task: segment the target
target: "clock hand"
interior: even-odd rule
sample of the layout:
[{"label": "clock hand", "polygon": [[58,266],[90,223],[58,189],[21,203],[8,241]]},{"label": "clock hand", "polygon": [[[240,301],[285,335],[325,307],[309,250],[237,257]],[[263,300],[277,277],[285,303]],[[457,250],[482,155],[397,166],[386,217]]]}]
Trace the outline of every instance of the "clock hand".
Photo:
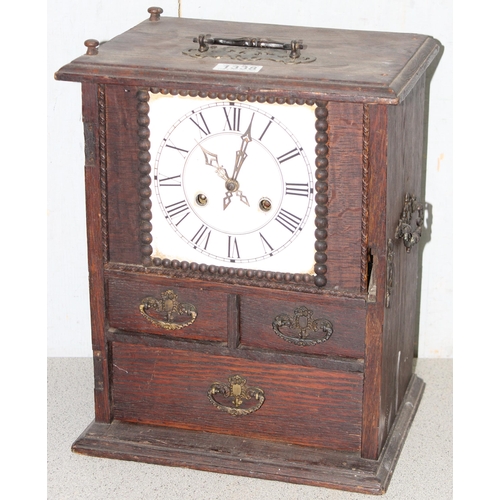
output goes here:
[{"label": "clock hand", "polygon": [[253,114],[250,123],[245,133],[241,137],[241,144],[240,148],[236,153],[235,163],[232,178],[232,180],[236,181],[239,174],[242,166],[244,162],[247,157],[246,148],[247,150],[248,145],[252,140],[251,133],[251,129],[254,115]]},{"label": "clock hand", "polygon": [[226,171],[224,167],[219,165],[218,160],[218,156],[215,154],[210,152],[203,147],[200,143],[199,145],[203,152],[205,160],[206,165],[213,167],[216,171],[217,175],[227,182],[229,179]]},{"label": "clock hand", "polygon": [[239,185],[237,178],[240,172],[242,166],[247,156],[246,150],[249,144],[252,140],[251,133],[251,129],[254,115],[253,114],[250,123],[246,131],[241,137],[241,144],[240,148],[236,153],[235,163],[232,177],[226,183],[226,187],[228,190],[223,201],[225,210],[230,203],[233,193],[238,196],[239,196],[240,200],[248,206],[250,206],[248,199],[239,189]]},{"label": "clock hand", "polygon": [[[236,190],[238,191],[227,191],[225,196],[223,200],[223,209],[225,210],[230,203],[233,195],[239,196],[240,200],[248,206],[250,206],[250,204],[247,198],[242,192],[241,190]],[[231,182],[233,181],[228,181]]]},{"label": "clock hand", "polygon": [[216,171],[217,175],[226,181],[226,188],[228,190],[224,199],[223,200],[223,209],[225,210],[230,203],[233,193],[240,197],[241,201],[249,206],[250,205],[246,196],[242,192],[239,188],[238,182],[229,178],[226,171],[223,167],[219,165],[218,160],[218,156],[204,148],[201,144],[198,144],[202,150],[205,158],[206,165],[213,167]]}]

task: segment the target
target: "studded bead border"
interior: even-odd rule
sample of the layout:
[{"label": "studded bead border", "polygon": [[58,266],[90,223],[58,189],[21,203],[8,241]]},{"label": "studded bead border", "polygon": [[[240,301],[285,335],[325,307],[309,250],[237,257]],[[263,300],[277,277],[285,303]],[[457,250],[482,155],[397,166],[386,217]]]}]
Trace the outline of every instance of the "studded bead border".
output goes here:
[{"label": "studded bead border", "polygon": [[138,168],[140,176],[139,183],[140,209],[140,226],[141,261],[144,266],[151,266],[153,263],[151,256],[153,252],[152,241],[152,221],[151,182],[150,174],[151,170],[150,161],[151,160],[149,134],[149,93],[146,89],[137,91],[138,131],[138,147],[139,151],[138,156],[139,163]]},{"label": "studded bead border", "polygon": [[[326,286],[327,280],[326,275],[327,271],[326,261],[328,214],[328,133],[328,111],[325,102],[318,102],[314,99],[306,99],[290,96],[286,97],[256,94],[242,94],[226,92],[152,88],[137,91],[139,167],[140,179],[140,227],[141,261],[144,266],[174,270],[227,279],[259,280],[308,285],[315,284],[318,288]],[[153,251],[152,244],[151,179],[151,160],[149,134],[149,92],[155,93],[235,101],[249,102],[308,105],[316,105],[316,178],[316,199],[315,264],[314,268],[316,275],[297,273],[285,273],[225,267],[200,263],[156,258],[151,257]]]},{"label": "studded bead border", "polygon": [[327,274],[327,258],[328,214],[328,155],[329,151],[328,144],[328,109],[325,102],[316,102],[317,107],[315,111],[316,117],[316,134],[315,138],[317,143],[316,148],[316,194],[315,198],[316,202],[315,213],[316,211],[316,217],[315,221],[316,227],[315,235],[316,239],[315,246],[315,264],[314,268],[316,275],[314,280],[317,287],[321,287],[325,286],[327,282],[326,272]]}]

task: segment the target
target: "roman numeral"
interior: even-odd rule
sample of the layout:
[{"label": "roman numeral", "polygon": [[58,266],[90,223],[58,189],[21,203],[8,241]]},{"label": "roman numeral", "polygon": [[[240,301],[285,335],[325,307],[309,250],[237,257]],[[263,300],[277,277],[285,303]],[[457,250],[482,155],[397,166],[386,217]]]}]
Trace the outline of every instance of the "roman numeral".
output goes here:
[{"label": "roman numeral", "polygon": [[202,225],[191,240],[195,245],[195,247],[198,246],[202,247],[206,250],[207,248],[209,239],[211,234],[211,230],[206,226],[202,224]]},{"label": "roman numeral", "polygon": [[259,232],[260,239],[265,253],[269,253],[271,256],[274,249],[273,248],[262,234],[262,233]]},{"label": "roman numeral", "polygon": [[269,121],[267,125],[259,138],[259,141],[262,141],[262,139],[269,128],[271,124],[274,121],[270,120]]},{"label": "roman numeral", "polygon": [[193,116],[195,117],[190,117],[190,119],[199,129],[203,134],[207,135],[211,134],[209,129],[202,113],[200,112]]},{"label": "roman numeral", "polygon": [[312,190],[306,183],[301,184],[295,183],[286,183],[286,189],[285,194],[288,195],[303,196],[308,197]]},{"label": "roman numeral", "polygon": [[300,152],[296,147],[288,152],[278,157],[277,158],[280,164],[285,162],[299,155],[301,153]]},{"label": "roman numeral", "polygon": [[161,178],[159,178],[158,183],[159,181],[159,186],[164,187],[170,186],[173,187],[180,187],[181,185],[181,174],[176,176]]},{"label": "roman numeral", "polygon": [[175,222],[174,219],[181,218],[175,223],[177,227],[190,213],[188,205],[185,200],[181,200],[181,201],[165,206],[168,215],[173,222]]},{"label": "roman numeral", "polygon": [[[185,158],[189,151],[186,150],[176,146],[172,144],[169,144],[165,142],[165,145],[167,147],[173,149],[177,151],[181,154],[183,158]],[[165,139],[163,140],[165,141]]]},{"label": "roman numeral", "polygon": [[286,210],[282,209],[276,217],[276,221],[280,223],[284,227],[292,233],[296,231],[300,224],[302,219],[289,212]]},{"label": "roman numeral", "polygon": [[228,258],[234,263],[236,258],[240,258],[240,255],[237,241],[236,237],[230,236],[228,236]]},{"label": "roman numeral", "polygon": [[229,130],[236,131],[240,131],[240,122],[241,108],[233,106],[232,105],[229,109],[226,107],[223,108]]}]

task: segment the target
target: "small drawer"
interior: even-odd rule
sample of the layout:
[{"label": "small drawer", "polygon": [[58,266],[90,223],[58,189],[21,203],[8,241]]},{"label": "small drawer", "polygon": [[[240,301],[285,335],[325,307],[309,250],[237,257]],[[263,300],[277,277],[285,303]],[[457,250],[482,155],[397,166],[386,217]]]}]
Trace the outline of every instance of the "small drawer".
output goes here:
[{"label": "small drawer", "polygon": [[113,411],[115,419],[119,420],[225,434],[355,452],[360,450],[362,417],[362,395],[363,373],[348,372],[235,358],[179,349],[170,349],[114,342],[112,346],[113,366]]},{"label": "small drawer", "polygon": [[108,315],[110,327],[136,332],[173,336],[186,339],[227,342],[227,295],[223,293],[210,291],[178,285],[175,281],[156,276],[129,276],[125,277],[110,277],[107,282],[108,300]]},{"label": "small drawer", "polygon": [[289,293],[284,297],[270,296],[265,298],[248,296],[242,297],[240,307],[241,345],[245,347],[276,350],[307,354],[347,357],[359,359],[364,358],[366,310],[365,300],[352,298],[308,296]]}]

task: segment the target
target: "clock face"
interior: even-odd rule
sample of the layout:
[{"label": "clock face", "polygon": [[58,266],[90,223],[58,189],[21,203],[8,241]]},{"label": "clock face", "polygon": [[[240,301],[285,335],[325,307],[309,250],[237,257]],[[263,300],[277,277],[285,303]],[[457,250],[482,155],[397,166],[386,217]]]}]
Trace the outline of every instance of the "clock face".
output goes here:
[{"label": "clock face", "polygon": [[314,186],[310,162],[314,157],[314,109],[308,106],[250,103],[150,94],[150,136],[153,165],[153,257],[173,259],[232,267],[299,273],[312,273],[314,264],[314,220],[313,214]]}]

